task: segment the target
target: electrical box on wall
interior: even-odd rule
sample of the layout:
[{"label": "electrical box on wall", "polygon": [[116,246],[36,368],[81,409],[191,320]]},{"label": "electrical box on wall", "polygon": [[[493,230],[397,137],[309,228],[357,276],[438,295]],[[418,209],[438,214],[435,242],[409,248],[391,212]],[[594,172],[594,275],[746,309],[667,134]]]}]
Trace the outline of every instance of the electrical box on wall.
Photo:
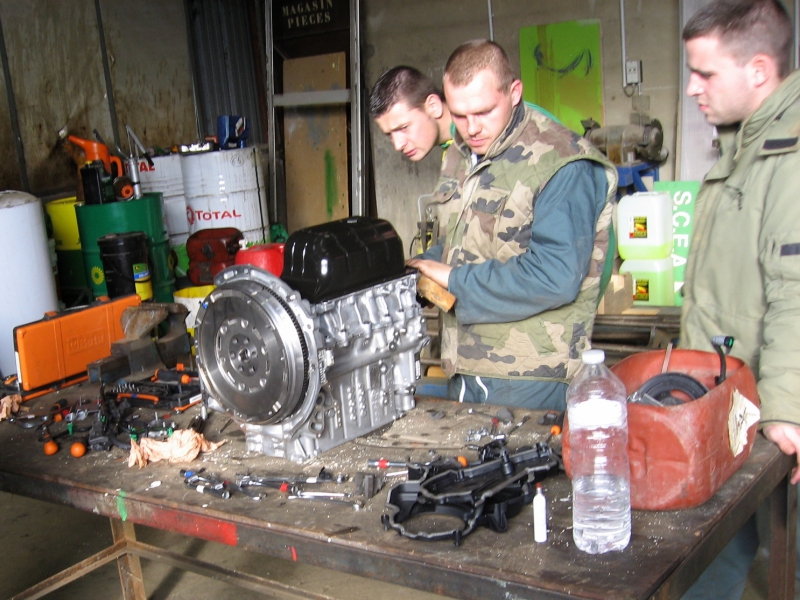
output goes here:
[{"label": "electrical box on wall", "polygon": [[626,63],[626,70],[625,77],[626,85],[634,85],[642,83],[642,61],[628,60]]}]

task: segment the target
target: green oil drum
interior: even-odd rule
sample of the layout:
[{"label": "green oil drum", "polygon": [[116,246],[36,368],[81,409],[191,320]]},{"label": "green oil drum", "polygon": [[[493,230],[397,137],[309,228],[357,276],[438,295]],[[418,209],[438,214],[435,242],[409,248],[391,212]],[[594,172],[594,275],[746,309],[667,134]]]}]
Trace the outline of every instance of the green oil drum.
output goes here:
[{"label": "green oil drum", "polygon": [[103,204],[89,205],[75,205],[86,277],[94,298],[108,295],[100,252],[97,240],[110,233],[125,233],[142,231],[146,233],[152,279],[153,299],[157,302],[173,302],[173,295],[175,291],[175,280],[168,235],[163,218],[161,192],[150,192],[144,194],[142,198]]}]

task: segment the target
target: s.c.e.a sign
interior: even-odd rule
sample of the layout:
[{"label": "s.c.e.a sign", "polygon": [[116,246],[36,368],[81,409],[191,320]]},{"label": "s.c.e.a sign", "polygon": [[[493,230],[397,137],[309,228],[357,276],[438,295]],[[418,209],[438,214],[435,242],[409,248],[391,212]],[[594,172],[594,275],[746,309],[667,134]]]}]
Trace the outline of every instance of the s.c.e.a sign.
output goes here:
[{"label": "s.c.e.a sign", "polygon": [[272,3],[273,9],[273,38],[282,39],[312,34],[323,33],[349,28],[349,0],[277,0]]},{"label": "s.c.e.a sign", "polygon": [[683,302],[682,288],[684,284],[685,269],[688,258],[690,243],[694,226],[694,215],[695,201],[699,191],[700,181],[659,181],[654,183],[654,190],[669,192],[673,200],[673,249],[672,256],[674,268],[675,306],[681,306]]}]

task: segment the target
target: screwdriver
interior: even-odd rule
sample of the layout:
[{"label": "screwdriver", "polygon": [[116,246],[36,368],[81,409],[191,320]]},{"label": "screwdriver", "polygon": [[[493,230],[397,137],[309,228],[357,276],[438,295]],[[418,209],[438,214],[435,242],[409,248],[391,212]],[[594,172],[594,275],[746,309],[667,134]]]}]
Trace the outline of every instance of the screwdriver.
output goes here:
[{"label": "screwdriver", "polygon": [[408,467],[408,463],[404,461],[391,461],[387,459],[384,458],[380,459],[369,459],[366,466],[381,469],[404,467],[402,468]]},{"label": "screwdriver", "polygon": [[68,407],[68,401],[63,398],[55,402],[51,407],[51,411],[55,413],[65,409]]},{"label": "screwdriver", "polygon": [[[387,459],[369,459],[366,466],[379,469],[398,468],[407,468],[410,466],[408,462],[402,461],[391,461]],[[453,461],[454,465],[456,463],[462,467],[468,466],[468,460],[463,456],[458,456],[453,459],[446,459]]]},{"label": "screwdriver", "polygon": [[226,489],[224,481],[216,481],[201,475],[204,471],[204,468],[197,471],[182,469],[179,473],[185,478],[184,480],[187,487],[194,488],[198,493],[210,494],[226,499],[230,498],[230,491]]},{"label": "screwdriver", "polygon": [[211,494],[219,497],[223,499],[230,499],[230,491],[221,487],[216,486],[208,484],[201,484],[195,485],[187,481],[187,487],[193,487],[197,492],[205,494]]},{"label": "screwdriver", "polygon": [[556,424],[555,424],[551,426],[550,430],[550,434],[545,441],[546,444],[549,443],[552,438],[561,434],[562,430],[560,426]]},{"label": "screwdriver", "polygon": [[123,399],[127,398],[132,399],[137,399],[150,401],[154,403],[158,403],[161,399],[159,397],[151,394],[147,394],[135,392],[122,392],[117,394],[117,399]]},{"label": "screwdriver", "polygon": [[197,377],[196,372],[188,371],[182,371],[167,369],[157,369],[155,373],[155,380],[165,382],[175,382],[185,384],[189,384]]}]

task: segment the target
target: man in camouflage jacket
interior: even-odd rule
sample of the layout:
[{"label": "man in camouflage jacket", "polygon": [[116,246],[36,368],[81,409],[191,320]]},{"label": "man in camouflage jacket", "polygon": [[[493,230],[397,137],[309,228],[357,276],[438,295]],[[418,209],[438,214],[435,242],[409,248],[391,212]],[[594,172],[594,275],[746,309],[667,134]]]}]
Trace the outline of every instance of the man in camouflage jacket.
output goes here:
[{"label": "man in camouflage jacket", "polygon": [[450,397],[464,400],[540,408],[563,409],[567,384],[579,366],[581,352],[588,348],[599,291],[599,281],[607,255],[612,202],[616,191],[617,171],[610,162],[582,138],[521,102],[522,83],[512,75],[506,54],[495,43],[481,40],[461,45],[448,60],[444,81],[445,95],[457,132],[453,145],[446,153],[436,193],[443,233],[439,243],[411,264],[456,295],[455,312],[444,316],[442,347],[443,368],[450,378]]}]

